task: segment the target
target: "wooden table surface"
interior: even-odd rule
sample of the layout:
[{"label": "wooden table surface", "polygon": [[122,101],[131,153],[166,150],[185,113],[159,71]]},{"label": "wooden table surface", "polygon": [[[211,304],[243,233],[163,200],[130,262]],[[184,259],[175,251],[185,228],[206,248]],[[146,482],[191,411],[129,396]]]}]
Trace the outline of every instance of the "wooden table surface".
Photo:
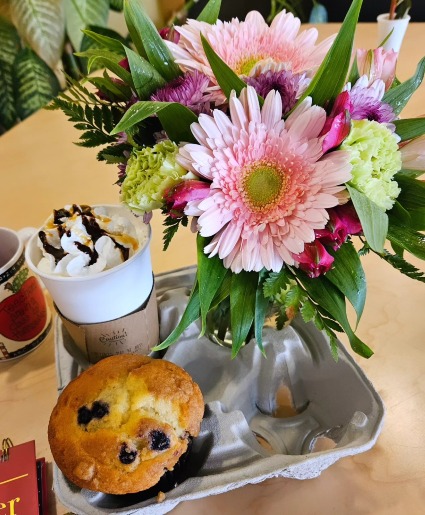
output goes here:
[{"label": "wooden table surface", "polygon": [[[369,287],[366,308],[358,333],[376,352],[370,360],[356,358],[384,400],[387,411],[384,428],[374,448],[368,452],[341,460],[312,480],[273,479],[224,494],[181,504],[172,513],[176,515],[232,515],[236,513],[277,515],[283,514],[402,514],[413,515],[425,512],[425,340],[424,285],[403,276],[373,256],[364,260]],[[116,168],[95,161],[95,150],[83,149],[72,144],[77,140],[77,133],[61,112],[40,111],[0,138],[1,187],[0,192],[0,225],[16,229],[28,226],[39,226],[53,209],[71,203],[117,203]],[[47,426],[50,413],[56,401],[56,382],[53,331],[36,351],[20,359],[0,364],[0,437],[10,436],[16,444],[35,438],[38,456],[45,456],[51,465],[52,459],[47,440]],[[151,248],[154,271],[159,272],[195,263],[194,237],[189,230],[181,230],[167,252],[163,254],[161,244],[161,216],[156,214],[153,221],[153,238]],[[411,23],[401,51],[397,75],[402,81],[411,76],[425,53],[425,24]],[[425,85],[421,86],[403,113],[403,118],[425,114]],[[363,24],[358,27],[356,45],[368,48],[376,46],[376,28],[374,24]],[[68,512],[50,491],[50,513],[60,515]],[[328,24],[320,27],[321,38],[337,31],[337,25]]]}]

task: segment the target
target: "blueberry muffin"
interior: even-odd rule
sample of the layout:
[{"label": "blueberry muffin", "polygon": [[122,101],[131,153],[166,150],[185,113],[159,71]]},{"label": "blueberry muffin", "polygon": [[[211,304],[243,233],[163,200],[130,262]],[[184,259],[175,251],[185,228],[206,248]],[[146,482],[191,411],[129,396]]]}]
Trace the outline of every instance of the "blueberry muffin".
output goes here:
[{"label": "blueberry muffin", "polygon": [[165,360],[153,359],[146,356],[125,354],[105,358],[85,371],[68,385],[61,394],[50,418],[48,432],[49,442],[55,462],[66,477],[79,487],[111,494],[124,494],[147,490],[158,482],[165,472],[172,470],[179,460],[187,451],[191,438],[198,436],[204,409],[203,397],[198,386],[182,368]]}]

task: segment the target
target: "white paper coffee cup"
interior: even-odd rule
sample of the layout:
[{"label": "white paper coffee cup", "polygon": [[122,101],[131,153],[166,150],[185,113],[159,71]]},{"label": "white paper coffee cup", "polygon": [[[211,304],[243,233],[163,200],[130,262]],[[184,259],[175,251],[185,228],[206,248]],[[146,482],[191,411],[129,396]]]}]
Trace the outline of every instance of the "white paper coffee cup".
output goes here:
[{"label": "white paper coffee cup", "polygon": [[153,285],[153,279],[149,245],[151,236],[151,230],[149,225],[145,224],[141,218],[134,216],[125,206],[104,205],[95,207],[103,207],[107,209],[109,216],[119,215],[129,218],[136,227],[141,236],[139,249],[126,261],[117,266],[93,275],[78,277],[69,277],[46,273],[38,269],[38,264],[42,257],[42,252],[37,243],[38,232],[31,237],[26,247],[26,257],[28,265],[42,280],[58,309],[68,319],[79,324],[88,324],[109,321],[122,317],[136,310],[144,303],[151,293]]}]

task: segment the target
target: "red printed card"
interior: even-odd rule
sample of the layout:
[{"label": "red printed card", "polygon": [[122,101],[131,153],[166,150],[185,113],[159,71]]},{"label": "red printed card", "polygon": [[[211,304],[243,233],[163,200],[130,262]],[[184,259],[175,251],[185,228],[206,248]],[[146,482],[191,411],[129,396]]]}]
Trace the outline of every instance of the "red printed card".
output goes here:
[{"label": "red printed card", "polygon": [[6,461],[0,461],[0,515],[39,515],[39,505],[36,462],[35,445],[34,440],[23,444],[17,445],[9,448],[9,459]]}]

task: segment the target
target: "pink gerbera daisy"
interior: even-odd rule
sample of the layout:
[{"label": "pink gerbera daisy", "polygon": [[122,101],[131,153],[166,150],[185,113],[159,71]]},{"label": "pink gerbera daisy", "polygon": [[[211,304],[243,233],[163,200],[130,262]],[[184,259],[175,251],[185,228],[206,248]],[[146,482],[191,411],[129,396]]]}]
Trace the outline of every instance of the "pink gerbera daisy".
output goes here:
[{"label": "pink gerbera daisy", "polygon": [[[167,40],[167,44],[183,71],[198,70],[210,77],[213,84],[217,86],[217,82],[211,69],[202,46],[200,35],[202,33],[209,42],[216,53],[240,76],[255,76],[270,69],[274,71],[287,70],[295,74],[305,74],[307,78],[311,78],[321,63],[332,43],[334,36],[328,38],[316,46],[318,32],[314,27],[298,34],[300,27],[300,20],[284,10],[275,17],[269,27],[258,11],[251,11],[246,17],[245,21],[240,21],[236,18],[229,22],[217,21],[214,25],[189,19],[185,25],[176,29],[180,34],[180,38],[177,44]],[[219,103],[225,100],[223,93],[216,87],[216,96],[215,101]]]},{"label": "pink gerbera daisy", "polygon": [[286,121],[282,120],[282,103],[280,93],[272,91],[268,94],[261,110],[255,89],[249,86],[243,90],[239,100],[233,92],[229,100],[230,118],[219,110],[213,110],[213,116],[201,114],[198,123],[192,124],[192,132],[200,144],[188,144],[181,148],[178,160],[185,168],[211,181],[210,196],[198,202],[192,202],[185,212],[189,215],[199,216],[198,223],[201,236],[213,238],[204,251],[211,256],[218,254],[225,266],[235,272],[265,269],[279,271],[285,263],[294,265],[294,256],[303,252],[305,244],[315,239],[315,230],[324,229],[329,217],[327,209],[339,204],[338,195],[344,188],[343,184],[351,178],[351,166],[344,151],[335,151],[323,156],[321,131],[326,119],[326,111],[320,107],[312,105],[311,98],[307,97],[289,116]]}]

